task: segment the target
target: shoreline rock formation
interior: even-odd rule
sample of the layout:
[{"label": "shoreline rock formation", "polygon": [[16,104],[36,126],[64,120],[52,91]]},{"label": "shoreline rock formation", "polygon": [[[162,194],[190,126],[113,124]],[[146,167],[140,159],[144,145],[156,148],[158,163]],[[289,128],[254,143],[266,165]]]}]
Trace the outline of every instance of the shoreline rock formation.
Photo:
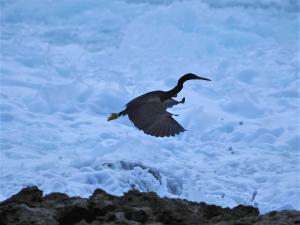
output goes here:
[{"label": "shoreline rock formation", "polygon": [[250,206],[244,206],[240,205],[230,209],[204,203],[197,203],[179,199],[161,198],[153,192],[148,192],[130,191],[119,197],[111,195],[100,189],[96,189],[90,198],[72,197],[62,193],[53,193],[43,196],[43,192],[34,186],[25,188],[15,195],[0,203],[0,225],[86,225],[96,225],[100,224],[109,225],[124,225],[128,224],[139,225],[143,224],[148,225],[249,225],[253,224],[258,225],[271,225],[300,224],[300,211],[290,211],[272,212],[260,216],[257,208]]}]

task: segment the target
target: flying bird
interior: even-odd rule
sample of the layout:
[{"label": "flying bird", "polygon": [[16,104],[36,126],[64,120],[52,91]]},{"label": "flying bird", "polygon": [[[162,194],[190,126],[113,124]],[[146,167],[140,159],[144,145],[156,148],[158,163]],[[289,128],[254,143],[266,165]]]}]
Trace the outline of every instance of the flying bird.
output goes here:
[{"label": "flying bird", "polygon": [[177,96],[177,95],[182,89],[184,83],[188,80],[203,80],[210,81],[210,79],[201,77],[191,73],[189,73],[182,76],[178,81],[177,85],[172,89],[168,91],[152,91],[137,97],[132,100],[126,104],[126,108],[122,111],[118,113],[113,113],[106,119],[109,121],[116,119],[121,116],[128,115],[129,119],[132,121],[136,128],[140,129],[145,133],[152,136],[159,137],[165,137],[174,136],[182,132],[187,131],[171,116],[178,116],[167,111],[167,108],[171,108],[175,105],[186,102],[184,97],[180,102],[172,98]]}]

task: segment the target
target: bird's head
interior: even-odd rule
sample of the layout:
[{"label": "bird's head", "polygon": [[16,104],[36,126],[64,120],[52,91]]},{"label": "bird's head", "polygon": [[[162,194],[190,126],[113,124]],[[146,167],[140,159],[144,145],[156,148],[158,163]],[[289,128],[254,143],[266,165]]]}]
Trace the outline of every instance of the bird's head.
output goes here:
[{"label": "bird's head", "polygon": [[198,76],[194,74],[190,73],[183,75],[178,81],[177,85],[172,89],[164,93],[166,94],[162,97],[162,100],[165,100],[172,97],[176,97],[178,93],[182,90],[184,82],[188,80],[202,80],[211,81],[210,79]]},{"label": "bird's head", "polygon": [[194,74],[190,73],[184,75],[179,79],[178,83],[182,83],[182,85],[185,81],[190,80],[202,80],[211,81],[210,79],[198,76]]}]

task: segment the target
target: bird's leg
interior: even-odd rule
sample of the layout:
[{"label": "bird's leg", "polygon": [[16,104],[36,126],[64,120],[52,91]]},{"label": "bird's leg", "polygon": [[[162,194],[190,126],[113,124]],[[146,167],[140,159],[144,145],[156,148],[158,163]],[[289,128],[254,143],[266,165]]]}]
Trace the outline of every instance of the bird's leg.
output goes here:
[{"label": "bird's leg", "polygon": [[169,99],[168,99],[163,102],[163,106],[166,108],[170,108],[176,105],[182,103],[182,105],[185,101],[185,99],[184,97],[181,101],[177,101],[176,99],[171,98]]},{"label": "bird's leg", "polygon": [[118,118],[119,116],[120,118],[120,114],[118,113],[111,113],[111,114],[107,119],[107,121],[110,121]]},{"label": "bird's leg", "polygon": [[183,97],[181,101],[178,103],[183,103],[181,104],[185,103],[185,97]]}]

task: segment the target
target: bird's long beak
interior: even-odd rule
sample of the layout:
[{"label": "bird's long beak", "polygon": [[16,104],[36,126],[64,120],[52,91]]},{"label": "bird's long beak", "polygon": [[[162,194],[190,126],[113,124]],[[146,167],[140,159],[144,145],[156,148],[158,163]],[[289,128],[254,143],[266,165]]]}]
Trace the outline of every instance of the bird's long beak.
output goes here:
[{"label": "bird's long beak", "polygon": [[201,80],[212,81],[210,79],[202,77],[197,76],[196,80],[197,79]]}]

